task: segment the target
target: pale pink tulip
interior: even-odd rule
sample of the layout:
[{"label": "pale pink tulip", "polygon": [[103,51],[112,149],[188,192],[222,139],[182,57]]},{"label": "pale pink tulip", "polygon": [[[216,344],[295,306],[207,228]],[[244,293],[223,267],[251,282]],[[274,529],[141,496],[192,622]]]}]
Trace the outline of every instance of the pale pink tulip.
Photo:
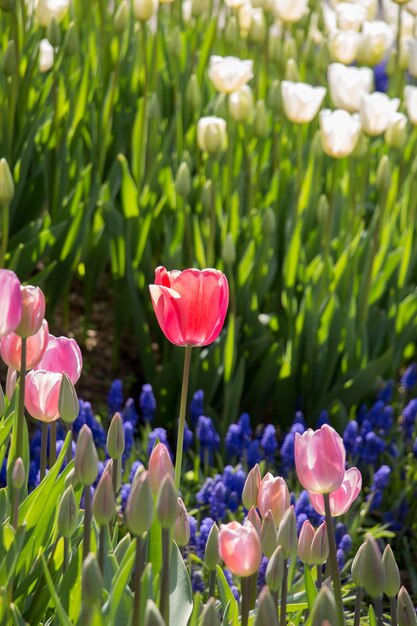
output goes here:
[{"label": "pale pink tulip", "polygon": [[271,510],[276,526],[278,526],[285,512],[290,507],[290,494],[286,483],[284,479],[280,477],[273,477],[271,473],[268,472],[261,481],[258,492],[257,503],[260,514],[264,517],[269,509]]},{"label": "pale pink tulip", "polygon": [[[47,321],[43,320],[41,327],[37,333],[27,338],[26,343],[27,348],[26,357],[26,370],[33,369],[40,361],[46,348],[49,334]],[[20,372],[21,366],[21,349],[22,339],[16,333],[12,333],[1,339],[0,344],[0,354],[3,360],[8,366]]]},{"label": "pale pink tulip", "polygon": [[53,422],[59,418],[59,411],[58,406],[59,400],[59,396],[62,374],[55,373],[42,370],[31,371],[26,377],[25,398],[25,405],[30,415],[34,418],[44,422]]},{"label": "pale pink tulip", "polygon": [[311,554],[312,544],[315,534],[315,530],[309,520],[306,520],[303,524],[300,533],[298,541],[298,555],[301,561],[309,565],[312,563],[312,558]]},{"label": "pale pink tulip", "polygon": [[[358,496],[361,490],[362,484],[362,477],[360,471],[355,467],[346,470],[344,479],[340,487],[335,491],[331,493],[329,497],[330,503],[330,509],[332,517],[336,517],[342,515],[347,512],[353,502]],[[315,493],[309,493],[310,500],[312,505],[317,512],[322,515],[325,515],[325,510],[323,496]]]},{"label": "pale pink tulip", "polygon": [[160,486],[164,477],[168,474],[174,477],[174,469],[168,449],[163,443],[158,443],[153,449],[149,458],[148,471],[149,482],[151,489],[155,494],[158,493]]},{"label": "pale pink tulip", "polygon": [[73,384],[75,385],[81,374],[83,363],[81,351],[77,343],[74,339],[65,337],[56,337],[49,335],[48,344],[41,360],[38,364],[36,369],[43,369],[52,372],[63,374],[67,374]]},{"label": "pale pink tulip", "polygon": [[41,327],[45,314],[45,309],[46,307],[44,294],[39,287],[29,285],[21,287],[22,309],[22,316],[21,321],[15,332],[15,333],[21,337],[28,337],[36,334]]},{"label": "pale pink tulip", "polygon": [[20,282],[14,272],[0,268],[0,337],[3,337],[15,331],[21,320],[22,314],[22,306],[21,287]]},{"label": "pale pink tulip", "polygon": [[252,576],[259,568],[262,557],[262,550],[259,536],[252,523],[247,521],[242,525],[235,521],[221,526],[219,534],[219,553],[225,564],[233,574],[243,577]]},{"label": "pale pink tulip", "polygon": [[326,424],[316,431],[309,429],[301,435],[296,432],[295,439],[295,462],[298,478],[303,487],[310,492],[322,494],[334,492],[340,487],[344,478],[346,454],[342,438],[338,434],[331,426]]},{"label": "pale pink tulip", "polygon": [[6,383],[6,395],[9,400],[11,400],[15,390],[17,382],[17,374],[16,370],[10,367],[8,367]]}]

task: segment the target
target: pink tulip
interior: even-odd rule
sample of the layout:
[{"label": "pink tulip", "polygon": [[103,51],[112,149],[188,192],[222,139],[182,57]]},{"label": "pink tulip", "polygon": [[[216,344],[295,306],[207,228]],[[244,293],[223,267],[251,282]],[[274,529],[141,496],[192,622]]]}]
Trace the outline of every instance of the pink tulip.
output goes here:
[{"label": "pink tulip", "polygon": [[42,324],[45,314],[45,309],[46,307],[44,294],[39,287],[29,285],[29,286],[21,286],[22,310],[22,316],[21,321],[15,332],[17,334],[21,337],[28,337],[36,334],[39,330]]},{"label": "pink tulip", "polygon": [[22,314],[22,306],[21,287],[20,282],[14,272],[0,268],[0,301],[1,305],[0,310],[0,337],[3,337],[15,331],[21,320]]},{"label": "pink tulip", "polygon": [[59,411],[58,406],[59,400],[59,396],[62,374],[55,373],[42,370],[31,371],[26,377],[25,404],[30,415],[34,418],[44,422],[53,422],[59,418]]},{"label": "pink tulip", "polygon": [[334,492],[340,487],[344,478],[346,454],[342,438],[338,434],[331,426],[326,424],[316,431],[309,429],[301,435],[296,432],[295,439],[295,462],[298,478],[303,487],[309,492],[322,494]]},{"label": "pink tulip", "polygon": [[48,344],[41,360],[38,364],[36,369],[43,369],[48,371],[63,374],[67,374],[74,386],[77,382],[81,374],[83,363],[81,351],[77,343],[74,339],[65,337],[56,337],[49,335]]},{"label": "pink tulip", "polygon": [[169,474],[174,478],[174,468],[167,447],[162,443],[158,443],[153,449],[150,456],[148,466],[148,472],[149,482],[151,489],[155,494],[158,493],[160,486],[165,475]]},{"label": "pink tulip", "polygon": [[298,541],[298,555],[300,559],[303,563],[310,564],[312,563],[312,558],[311,554],[312,544],[315,535],[315,531],[309,520],[305,520],[301,528]]},{"label": "pink tulip", "polygon": [[253,525],[247,521],[242,525],[235,521],[221,526],[219,534],[219,553],[225,564],[233,574],[243,577],[250,576],[256,572],[260,565],[262,557],[262,550],[259,536]]},{"label": "pink tulip", "polygon": [[280,477],[274,478],[271,473],[268,472],[264,477],[261,482],[258,493],[257,504],[262,517],[264,517],[269,509],[271,510],[277,528],[285,512],[290,507],[290,497],[287,485],[284,479]]},{"label": "pink tulip", "polygon": [[[342,515],[347,512],[350,507],[361,491],[362,483],[362,479],[361,472],[355,467],[349,469],[345,472],[344,479],[340,487],[335,491],[331,493],[329,497],[330,501],[330,509],[332,517],[336,517]],[[312,505],[317,512],[322,515],[325,515],[325,510],[323,496],[315,493],[309,493],[310,500]]]},{"label": "pink tulip", "polygon": [[15,390],[17,382],[17,374],[16,370],[10,367],[8,367],[6,382],[6,395],[9,400],[11,400]]},{"label": "pink tulip", "polygon": [[169,341],[179,346],[204,346],[213,342],[218,336],[223,326],[228,306],[229,292],[228,283],[225,275],[220,271],[213,269],[205,269],[201,271],[193,268],[182,271],[174,270],[169,272],[163,267],[157,267],[155,274],[155,284],[149,286],[153,305],[160,327]]},{"label": "pink tulip", "polygon": [[[47,321],[43,320],[41,327],[37,333],[27,338],[26,370],[33,369],[40,361],[46,348],[49,334]],[[17,334],[13,333],[3,337],[0,343],[0,354],[3,360],[8,366],[20,372],[21,366],[21,349],[22,339]]]}]

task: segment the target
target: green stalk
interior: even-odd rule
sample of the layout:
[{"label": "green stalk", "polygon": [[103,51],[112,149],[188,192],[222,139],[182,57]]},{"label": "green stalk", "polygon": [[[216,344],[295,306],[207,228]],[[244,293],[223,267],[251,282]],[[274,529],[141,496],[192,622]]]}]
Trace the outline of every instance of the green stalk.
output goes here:
[{"label": "green stalk", "polygon": [[15,530],[17,530],[18,526],[19,501],[20,499],[20,490],[18,489],[13,488],[12,493],[12,525]]},{"label": "green stalk", "polygon": [[[361,600],[362,602],[362,588],[360,587],[356,587],[355,607],[354,614],[354,622],[353,626],[360,626]],[[393,621],[392,626],[394,626],[394,622]]]},{"label": "green stalk", "polygon": [[133,613],[132,626],[141,626],[140,621],[141,591],[141,580],[145,564],[145,560],[144,541],[142,537],[137,537],[136,540],[135,565],[134,574],[134,600]]},{"label": "green stalk", "polygon": [[316,569],[317,573],[316,582],[317,589],[320,590],[322,586],[322,565],[317,565]]},{"label": "green stalk", "polygon": [[378,626],[384,626],[383,622],[382,605],[381,596],[380,596],[374,599],[374,606],[377,619],[377,622]]},{"label": "green stalk", "polygon": [[48,427],[48,422],[42,422],[42,432],[41,447],[40,470],[40,480],[42,481],[46,474],[47,456],[47,449]]},{"label": "green stalk", "polygon": [[286,626],[287,601],[288,583],[288,559],[284,559],[284,570],[282,583],[281,594],[280,622],[280,626]]},{"label": "green stalk", "polygon": [[49,467],[52,468],[56,461],[56,429],[57,431],[56,425],[56,421],[52,422],[51,421],[50,428],[50,456]]},{"label": "green stalk", "polygon": [[21,367],[19,379],[19,388],[18,411],[17,421],[16,444],[16,453],[15,460],[20,457],[23,458],[23,438],[24,410],[25,388],[26,366],[27,344],[27,338],[21,338]]},{"label": "green stalk", "polygon": [[64,537],[64,544],[63,565],[63,573],[65,573],[68,567],[69,562],[69,558],[70,540],[66,537]]},{"label": "green stalk", "polygon": [[92,512],[91,511],[91,498],[90,485],[85,485],[84,490],[84,514],[83,537],[83,560],[86,558],[90,551],[90,541]]},{"label": "green stalk", "polygon": [[1,237],[0,258],[0,268],[4,268],[5,262],[5,258],[7,251],[8,244],[9,226],[9,204],[6,203],[1,205],[2,223]]},{"label": "green stalk", "polygon": [[395,595],[394,597],[390,597],[390,606],[391,622],[391,626],[397,626],[397,603]]},{"label": "green stalk", "polygon": [[344,626],[345,622],[343,604],[342,593],[340,577],[337,560],[337,556],[335,536],[333,523],[333,519],[331,515],[329,494],[323,494],[323,496],[325,507],[325,514],[328,538],[329,542],[329,558],[330,570],[333,582],[333,586],[338,616],[338,626]]},{"label": "green stalk", "polygon": [[112,480],[113,488],[115,496],[117,495],[117,486],[118,482],[119,466],[120,460],[118,459],[113,459],[112,470]]},{"label": "green stalk", "polygon": [[66,455],[66,463],[67,465],[71,462],[72,458],[72,449],[73,435],[73,431],[72,424],[67,424],[67,431],[70,435],[69,439],[69,443]]},{"label": "green stalk", "polygon": [[248,626],[249,621],[250,601],[250,596],[249,581],[248,577],[241,577],[241,599],[242,597],[241,606],[241,626]]},{"label": "green stalk", "polygon": [[249,602],[249,607],[251,611],[255,608],[257,593],[257,582],[258,574],[256,571],[256,573],[249,577],[248,582],[249,591],[250,595]]},{"label": "green stalk", "polygon": [[104,574],[105,547],[106,543],[106,524],[102,524],[104,525],[100,525],[99,538],[99,551],[98,560],[100,569],[103,574]]},{"label": "green stalk", "polygon": [[185,347],[184,365],[182,387],[180,406],[178,432],[175,466],[175,487],[179,492],[181,475],[183,450],[183,446],[185,422],[186,407],[190,368],[191,353],[192,347],[190,346]]},{"label": "green stalk", "polygon": [[208,597],[214,597],[215,592],[216,574],[216,570],[210,570],[209,579],[209,586]]},{"label": "green stalk", "polygon": [[169,626],[169,577],[170,555],[170,530],[163,528],[162,531],[162,566],[161,575],[160,598],[160,611],[166,625]]},{"label": "green stalk", "polygon": [[297,167],[298,199],[298,211],[302,210],[302,207],[299,206],[300,204],[301,193],[303,176],[302,177],[303,167],[303,149],[302,124],[297,124],[297,137],[296,141],[297,145]]}]

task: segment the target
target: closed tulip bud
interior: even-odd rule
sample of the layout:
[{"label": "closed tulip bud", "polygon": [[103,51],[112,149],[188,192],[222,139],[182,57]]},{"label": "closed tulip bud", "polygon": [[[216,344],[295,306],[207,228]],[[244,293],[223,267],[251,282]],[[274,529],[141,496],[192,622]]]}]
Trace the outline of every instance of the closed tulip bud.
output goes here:
[{"label": "closed tulip bud", "polygon": [[323,626],[324,624],[327,626],[336,626],[339,624],[336,605],[334,597],[330,590],[327,586],[323,586],[317,596],[313,608],[311,618],[311,626]]},{"label": "closed tulip bud", "polygon": [[12,473],[12,485],[14,489],[19,490],[24,486],[26,478],[26,474],[25,469],[22,458],[18,457],[15,462]]},{"label": "closed tulip bud", "polygon": [[224,33],[225,40],[227,44],[232,45],[236,44],[239,40],[239,27],[237,19],[235,15],[230,15],[227,20],[225,28]]},{"label": "closed tulip bud", "polygon": [[174,539],[178,546],[182,547],[188,545],[190,538],[190,523],[187,511],[183,501],[180,497],[178,497],[177,504],[177,516],[174,528]]},{"label": "closed tulip bud", "polygon": [[54,61],[54,48],[46,38],[42,39],[39,45],[39,71],[42,73],[48,72],[52,68]]},{"label": "closed tulip bud", "polygon": [[227,144],[227,131],[226,122],[223,118],[211,116],[213,117],[203,117],[198,121],[197,132],[197,138],[200,149],[209,153],[210,154],[216,154],[224,150]]},{"label": "closed tulip bud", "polygon": [[353,560],[351,568],[351,573],[353,581],[357,587],[364,587],[364,577],[363,570],[364,572],[363,563],[363,557],[366,545],[364,542],[359,548]]},{"label": "closed tulip bud", "polygon": [[157,494],[160,486],[165,476],[169,474],[172,478],[174,475],[174,468],[167,448],[163,443],[158,443],[153,449],[149,459],[148,470],[149,483],[153,493]]},{"label": "closed tulip bud", "polygon": [[271,83],[270,87],[268,91],[267,99],[267,103],[269,107],[276,116],[282,112],[282,101],[280,81],[275,79]]},{"label": "closed tulip bud", "polygon": [[327,561],[329,554],[329,545],[326,522],[323,522],[320,526],[315,532],[312,542],[311,547],[311,563],[315,565],[321,565]]},{"label": "closed tulip bud", "polygon": [[278,546],[275,550],[270,559],[267,566],[266,573],[266,582],[271,592],[278,592],[281,587],[284,575],[284,557],[283,553],[282,546]]},{"label": "closed tulip bud", "polygon": [[417,620],[416,613],[414,608],[413,603],[407,591],[403,585],[399,592],[398,597],[397,612],[398,626],[417,626]]},{"label": "closed tulip bud", "polygon": [[47,29],[47,38],[50,43],[54,48],[58,48],[61,43],[61,31],[57,22],[54,17],[50,23]]},{"label": "closed tulip bud", "polygon": [[[122,1],[118,7],[114,18],[115,28],[118,33],[123,33],[128,25],[129,15],[129,4],[126,0],[122,0]],[[136,4],[135,2],[134,7],[135,9]]]},{"label": "closed tulip bud", "polygon": [[259,100],[256,102],[253,123],[253,130],[256,137],[261,138],[265,137],[267,133],[268,129],[268,121],[266,109],[264,100]]},{"label": "closed tulip bud", "polygon": [[363,586],[367,593],[373,598],[378,597],[383,592],[384,586],[384,574],[382,566],[382,559],[379,547],[376,541],[372,535],[368,534],[366,538],[364,551],[361,557],[362,565]]},{"label": "closed tulip bud", "polygon": [[4,415],[5,411],[5,399],[3,390],[1,384],[0,386],[0,417],[1,419]]},{"label": "closed tulip bud", "polygon": [[14,40],[10,40],[6,48],[3,58],[3,69],[6,76],[11,76],[16,73],[17,68],[17,64],[16,45]]},{"label": "closed tulip bud", "polygon": [[294,506],[291,506],[285,513],[279,525],[277,536],[277,544],[282,546],[283,550],[284,558],[288,559],[296,553],[298,540],[297,541],[296,519],[294,510]]},{"label": "closed tulip bud", "polygon": [[259,595],[259,604],[255,619],[254,626],[278,626],[278,616],[275,603],[271,594],[268,588],[265,586]]},{"label": "closed tulip bud", "polygon": [[212,596],[208,601],[204,609],[201,617],[201,621],[199,622],[200,626],[220,626],[220,622],[217,609],[216,611],[216,601]]},{"label": "closed tulip bud", "polygon": [[156,13],[157,6],[154,0],[134,0],[133,5],[133,12],[136,18],[142,22],[146,22],[151,19],[151,17]]},{"label": "closed tulip bud", "polygon": [[261,535],[261,521],[258,513],[255,507],[253,506],[252,506],[249,511],[247,516],[247,520],[250,521],[256,530],[259,536]]},{"label": "closed tulip bud", "polygon": [[377,169],[376,180],[377,185],[378,189],[381,194],[386,195],[390,188],[392,175],[390,163],[388,155],[383,155],[380,161]]},{"label": "closed tulip bud", "polygon": [[202,190],[201,199],[202,204],[204,211],[209,212],[211,211],[215,201],[215,189],[212,180],[207,180],[204,185]]},{"label": "closed tulip bud", "polygon": [[192,189],[192,183],[190,171],[189,167],[186,162],[182,162],[179,167],[177,171],[175,182],[176,191],[181,197],[186,198],[188,197]]},{"label": "closed tulip bud", "polygon": [[125,438],[123,426],[123,421],[120,413],[115,413],[111,421],[107,436],[107,449],[110,457],[116,460],[121,458],[125,449]]},{"label": "closed tulip bud", "polygon": [[401,584],[399,569],[390,545],[387,545],[382,556],[382,566],[384,574],[384,587],[383,591],[388,597],[392,598],[396,596],[399,591]]},{"label": "closed tulip bud", "polygon": [[163,529],[172,529],[175,525],[177,514],[177,494],[172,476],[168,474],[163,479],[159,492],[157,502],[157,513],[160,524]]},{"label": "closed tulip bud", "polygon": [[273,516],[271,511],[269,510],[264,517],[262,524],[261,533],[261,543],[262,549],[266,557],[270,558],[274,552],[277,546],[277,533]]},{"label": "closed tulip bud", "polygon": [[284,57],[287,61],[291,59],[296,59],[298,55],[297,50],[297,45],[295,40],[293,37],[289,37],[284,41],[283,54]]},{"label": "closed tulip bud", "polygon": [[298,68],[296,61],[292,58],[288,58],[287,62],[286,63],[285,74],[285,78],[287,81],[298,82],[300,81],[300,76]]},{"label": "closed tulip bud", "polygon": [[405,144],[407,140],[408,135],[407,128],[407,118],[404,114],[400,113],[396,113],[391,116],[390,122],[384,136],[386,144],[389,146],[396,149],[401,149]]},{"label": "closed tulip bud", "polygon": [[78,509],[73,488],[71,484],[65,491],[61,499],[59,507],[57,524],[60,535],[65,538],[71,538],[77,527],[78,515]]},{"label": "closed tulip bud", "polygon": [[66,53],[70,56],[76,55],[79,50],[79,43],[77,31],[74,22],[69,27],[67,32],[66,43]]},{"label": "closed tulip bud", "polygon": [[92,511],[98,525],[104,525],[110,522],[113,518],[115,514],[115,500],[112,477],[109,471],[105,471],[102,476],[95,490],[92,505]]},{"label": "closed tulip bud", "polygon": [[146,603],[144,626],[165,626],[165,622],[162,617],[156,604],[149,598]]},{"label": "closed tulip bud", "polygon": [[102,596],[102,590],[104,586],[104,581],[97,560],[96,555],[90,552],[85,559],[82,566],[82,602],[87,606],[93,607],[96,604],[101,604]]},{"label": "closed tulip bud", "polygon": [[205,562],[209,570],[215,570],[216,566],[220,561],[218,536],[219,538],[219,529],[216,523],[214,523],[211,528],[208,537],[205,549]]},{"label": "closed tulip bud", "polygon": [[186,101],[188,106],[193,113],[199,113],[201,109],[202,104],[202,100],[201,91],[197,76],[194,74],[192,74],[189,79],[186,89]]},{"label": "closed tulip bud", "polygon": [[98,474],[98,457],[91,431],[87,425],[84,425],[81,429],[78,438],[75,456],[75,471],[77,480],[84,485],[92,485],[96,479]]},{"label": "closed tulip bud", "polygon": [[171,34],[171,38],[169,44],[169,50],[171,54],[174,58],[178,59],[182,56],[183,48],[183,44],[181,35],[181,31],[179,27],[175,27]]},{"label": "closed tulip bud", "polygon": [[261,515],[264,517],[270,508],[277,528],[283,518],[285,512],[288,508],[290,504],[290,496],[286,482],[282,477],[273,477],[272,474],[268,472],[264,477],[261,482],[259,489],[257,501],[258,508]]},{"label": "closed tulip bud", "polygon": [[298,555],[301,561],[306,564],[310,565],[313,563],[312,559],[311,550],[312,542],[314,538],[315,531],[308,519],[303,524],[300,533],[298,541]]},{"label": "closed tulip bud", "polygon": [[282,51],[282,43],[280,34],[270,29],[270,34],[268,42],[268,54],[270,59],[276,63],[281,62],[283,56]]},{"label": "closed tulip bud", "polygon": [[131,533],[136,536],[140,536],[145,532],[149,530],[152,524],[154,517],[154,503],[152,493],[149,482],[148,473],[143,470],[134,481],[128,499],[126,509],[126,524]]},{"label": "closed tulip bud", "polygon": [[257,463],[249,472],[245,482],[242,494],[242,501],[244,505],[248,510],[252,507],[256,507],[259,489],[261,482],[261,478],[260,469]]},{"label": "closed tulip bud", "polygon": [[264,235],[268,236],[274,234],[276,229],[276,221],[275,214],[272,208],[268,207],[265,211],[263,215],[262,222],[262,228]]},{"label": "closed tulip bud", "polygon": [[13,199],[15,191],[14,186],[13,178],[7,161],[5,158],[0,158],[0,204],[5,205],[9,205]]},{"label": "closed tulip bud", "polygon": [[253,99],[253,94],[251,89],[248,85],[244,85],[238,90],[230,94],[228,102],[229,106],[229,111],[234,120],[238,122],[247,122],[252,118],[254,106]]},{"label": "closed tulip bud", "polygon": [[58,405],[60,415],[64,422],[70,424],[74,422],[79,413],[79,401],[73,384],[69,377],[64,373],[61,380]]},{"label": "closed tulip bud", "polygon": [[72,468],[68,473],[65,479],[64,485],[64,489],[66,489],[70,486],[74,484],[75,481],[76,483],[75,468]]},{"label": "closed tulip bud", "polygon": [[267,26],[264,11],[260,8],[256,8],[252,10],[251,22],[248,35],[249,40],[254,43],[261,43],[266,40],[267,32]]},{"label": "closed tulip bud", "polygon": [[[225,240],[222,251],[222,257],[226,265],[233,265],[236,259],[236,251],[232,234],[228,233]],[[250,508],[246,504],[246,508]]]}]

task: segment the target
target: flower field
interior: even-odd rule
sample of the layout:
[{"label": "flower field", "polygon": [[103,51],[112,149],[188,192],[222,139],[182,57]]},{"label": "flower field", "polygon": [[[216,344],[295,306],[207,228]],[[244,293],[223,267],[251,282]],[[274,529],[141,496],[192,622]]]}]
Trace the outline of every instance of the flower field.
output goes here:
[{"label": "flower field", "polygon": [[[0,626],[417,626],[417,348],[417,5],[415,0],[96,0],[0,0],[0,507]],[[99,334],[109,352],[92,355],[92,338]],[[104,311],[101,331],[95,327],[97,301]],[[93,392],[108,387],[107,397]]]}]

